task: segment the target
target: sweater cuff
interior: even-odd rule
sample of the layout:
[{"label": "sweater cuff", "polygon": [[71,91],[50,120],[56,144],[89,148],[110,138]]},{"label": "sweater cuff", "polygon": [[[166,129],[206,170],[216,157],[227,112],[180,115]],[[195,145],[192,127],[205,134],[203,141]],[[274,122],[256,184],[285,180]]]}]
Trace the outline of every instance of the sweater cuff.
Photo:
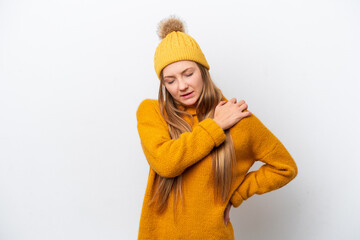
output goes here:
[{"label": "sweater cuff", "polygon": [[240,206],[243,201],[243,199],[240,194],[236,191],[235,191],[232,196],[230,200],[232,204],[235,208]]},{"label": "sweater cuff", "polygon": [[226,135],[222,128],[212,119],[211,118],[207,118],[199,123],[199,127],[200,126],[210,135],[214,142],[216,146],[217,147],[225,141],[226,137]]}]

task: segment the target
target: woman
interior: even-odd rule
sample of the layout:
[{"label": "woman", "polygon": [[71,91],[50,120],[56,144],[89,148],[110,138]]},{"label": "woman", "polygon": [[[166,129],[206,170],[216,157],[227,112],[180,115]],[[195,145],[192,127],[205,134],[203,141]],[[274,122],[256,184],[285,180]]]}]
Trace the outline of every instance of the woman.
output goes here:
[{"label": "woman", "polygon": [[[235,98],[228,101],[212,81],[209,74],[209,65],[199,46],[193,38],[185,33],[183,23],[174,17],[162,21],[159,26],[159,35],[162,39],[155,52],[154,65],[160,84],[158,100],[146,99],[139,106],[137,112],[138,130],[143,150],[150,167],[147,186],[141,215],[138,239],[234,239],[234,232],[229,217],[230,206],[238,207],[245,200],[255,194],[262,194],[282,187],[297,175],[297,166],[289,153],[279,140],[252,114],[248,111],[245,101],[237,102]],[[257,171],[248,172],[252,165],[258,160],[264,163]]]}]

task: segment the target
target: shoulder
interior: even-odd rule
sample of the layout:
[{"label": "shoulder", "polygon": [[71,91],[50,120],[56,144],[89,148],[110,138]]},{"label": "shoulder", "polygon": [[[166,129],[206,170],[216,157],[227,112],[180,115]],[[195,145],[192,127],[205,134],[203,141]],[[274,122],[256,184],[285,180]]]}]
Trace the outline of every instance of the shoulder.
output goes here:
[{"label": "shoulder", "polygon": [[136,116],[138,120],[143,119],[152,119],[156,117],[157,118],[162,118],[160,111],[158,100],[154,99],[146,99],[142,101],[141,102],[138,107],[136,112]]},{"label": "shoulder", "polygon": [[153,108],[154,106],[158,106],[158,100],[154,99],[145,99],[141,101],[138,107],[138,110],[144,108]]},{"label": "shoulder", "polygon": [[158,100],[154,99],[145,99],[143,100],[142,100],[137,109],[137,115],[138,115],[145,111],[146,112],[159,110],[159,107]]},{"label": "shoulder", "polygon": [[[242,119],[236,124],[231,128],[232,132],[236,133],[240,132],[244,134],[245,133],[252,135],[256,135],[262,132],[270,132],[269,130],[260,120],[253,112],[250,113],[252,114],[248,117]],[[245,112],[248,112],[246,109]]]}]

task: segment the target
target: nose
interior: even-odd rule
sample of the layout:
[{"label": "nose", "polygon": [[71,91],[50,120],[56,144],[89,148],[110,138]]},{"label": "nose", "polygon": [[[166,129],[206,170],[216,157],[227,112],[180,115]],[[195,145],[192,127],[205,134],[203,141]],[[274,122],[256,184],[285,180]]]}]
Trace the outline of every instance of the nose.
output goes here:
[{"label": "nose", "polygon": [[182,78],[180,78],[179,81],[179,88],[180,90],[184,90],[187,89],[188,85],[184,79]]}]

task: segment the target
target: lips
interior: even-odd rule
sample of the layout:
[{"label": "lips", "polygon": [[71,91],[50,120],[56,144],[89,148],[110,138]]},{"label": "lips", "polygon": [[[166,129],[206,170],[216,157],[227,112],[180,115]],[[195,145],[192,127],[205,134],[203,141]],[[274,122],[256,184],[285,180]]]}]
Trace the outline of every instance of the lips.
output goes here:
[{"label": "lips", "polygon": [[193,92],[191,92],[181,95],[183,97],[191,94]]}]

